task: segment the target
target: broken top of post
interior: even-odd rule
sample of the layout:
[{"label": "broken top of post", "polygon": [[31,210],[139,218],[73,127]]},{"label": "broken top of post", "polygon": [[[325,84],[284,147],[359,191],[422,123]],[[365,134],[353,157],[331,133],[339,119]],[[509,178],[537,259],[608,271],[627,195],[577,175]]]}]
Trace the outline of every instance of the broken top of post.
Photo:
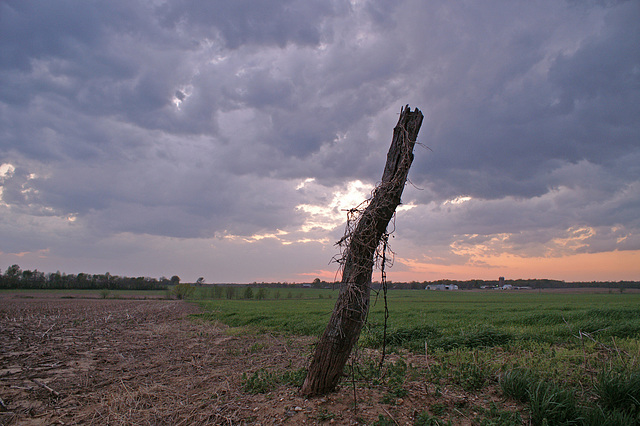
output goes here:
[{"label": "broken top of post", "polygon": [[[395,182],[404,185],[409,168],[414,158],[413,151],[417,136],[423,120],[423,116],[420,110],[417,108],[412,112],[408,104],[401,111],[399,120],[394,130],[394,134],[391,146],[387,155],[387,160],[382,178],[382,183],[391,182]],[[397,181],[402,180],[402,182]]]}]

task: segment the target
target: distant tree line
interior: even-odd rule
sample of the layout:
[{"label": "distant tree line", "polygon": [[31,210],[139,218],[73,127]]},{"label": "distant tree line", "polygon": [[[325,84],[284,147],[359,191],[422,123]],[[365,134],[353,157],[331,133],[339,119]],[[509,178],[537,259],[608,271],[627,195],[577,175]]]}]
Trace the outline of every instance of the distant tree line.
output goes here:
[{"label": "distant tree line", "polygon": [[0,289],[98,289],[121,290],[165,290],[171,285],[176,285],[180,283],[180,277],[174,276],[170,279],[163,277],[159,279],[147,277],[124,277],[112,275],[108,272],[104,274],[88,274],[84,273],[74,274],[68,274],[58,271],[54,273],[44,273],[37,270],[22,270],[19,265],[15,264],[6,269],[4,274],[0,273]]},{"label": "distant tree line", "polygon": [[[54,273],[44,273],[37,270],[22,270],[19,265],[15,264],[8,267],[4,273],[0,269],[0,289],[98,289],[121,290],[165,290],[180,284],[180,279],[176,274],[170,278],[131,277],[112,275],[108,272],[104,274],[68,274],[58,271]],[[256,282],[240,285],[234,283],[204,284],[204,278],[200,276],[193,286],[207,288],[211,297],[220,299],[227,298],[261,299],[270,297],[287,298],[287,293],[275,292],[271,294],[259,289],[268,288],[279,289],[296,288],[335,289],[339,288],[339,282],[329,282],[316,278],[310,283],[266,282]],[[515,287],[527,287],[532,289],[553,288],[606,288],[615,289],[640,288],[640,281],[607,281],[569,282],[547,279],[513,279],[502,282]],[[457,285],[459,289],[464,290],[498,287],[500,280],[454,280],[442,279],[437,281],[387,282],[388,289],[422,290],[428,285]],[[372,282],[373,290],[380,290],[381,282]]]}]

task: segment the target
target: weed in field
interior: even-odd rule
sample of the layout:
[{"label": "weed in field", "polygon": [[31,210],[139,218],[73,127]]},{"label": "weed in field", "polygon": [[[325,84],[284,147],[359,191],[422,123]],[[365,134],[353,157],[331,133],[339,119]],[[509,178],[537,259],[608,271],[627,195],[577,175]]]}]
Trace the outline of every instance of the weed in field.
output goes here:
[{"label": "weed in field", "polygon": [[383,380],[382,373],[379,367],[379,361],[373,357],[360,357],[356,364],[348,364],[347,368],[349,377],[355,377],[355,379],[367,382],[371,385],[376,386],[383,384]]},{"label": "weed in field", "polygon": [[[409,368],[404,360],[400,358],[394,362],[388,362],[381,368],[379,359],[375,357],[360,357],[355,365],[353,366],[354,372],[350,371],[348,375],[351,376],[355,371],[355,379],[367,382],[372,386],[387,385],[397,397],[402,397],[405,395],[399,395],[404,392],[401,389],[404,383]],[[347,367],[351,370],[351,364]]]},{"label": "weed in field", "polygon": [[498,381],[500,387],[504,395],[517,401],[525,403],[529,400],[529,390],[537,380],[534,374],[528,369],[517,368],[508,371],[501,375]]},{"label": "weed in field", "polygon": [[302,368],[295,370],[286,370],[282,372],[279,376],[279,381],[280,383],[296,387],[301,387],[306,377],[307,373],[307,369]]},{"label": "weed in field", "polygon": [[640,374],[633,372],[612,371],[611,369],[601,371],[594,386],[597,405],[590,402],[584,407],[579,407],[573,390],[564,389],[549,381],[537,379],[536,374],[529,370],[516,368],[506,372],[499,378],[499,384],[504,395],[522,402],[529,402],[532,425],[538,425],[567,424],[623,426],[640,424]]},{"label": "weed in field", "polygon": [[385,374],[387,377],[387,384],[394,386],[401,386],[404,382],[408,371],[408,367],[405,361],[401,358],[393,362],[391,362],[386,365],[386,369]]},{"label": "weed in field", "polygon": [[493,381],[493,371],[497,370],[502,363],[501,359],[489,350],[477,350],[473,352],[458,350],[454,352],[447,352],[439,350],[430,355],[437,360],[424,371],[425,378],[428,382],[436,384],[443,384],[450,383],[455,384],[468,391],[475,391],[481,389],[488,383]]},{"label": "weed in field", "polygon": [[275,374],[263,368],[262,368],[249,375],[243,372],[242,383],[243,390],[248,393],[254,394],[265,393],[269,392],[275,388],[277,384]]},{"label": "weed in field", "polygon": [[242,387],[245,392],[253,394],[267,393],[275,389],[278,385],[283,384],[291,386],[300,387],[305,379],[307,373],[306,369],[290,370],[285,370],[279,373],[268,370],[264,368],[261,368],[252,374],[243,373],[242,380]]},{"label": "weed in field", "polygon": [[426,380],[431,383],[440,384],[447,376],[446,369],[443,364],[439,363],[431,364],[426,372]]},{"label": "weed in field", "polygon": [[103,300],[104,299],[108,298],[110,294],[110,290],[105,288],[105,289],[100,290],[100,296]]},{"label": "weed in field", "polygon": [[386,384],[388,389],[387,393],[383,397],[383,401],[381,402],[391,405],[396,405],[397,399],[407,397],[408,392],[404,385],[407,373],[407,364],[401,359],[400,359],[394,363],[390,363],[387,367],[385,373]]},{"label": "weed in field", "polygon": [[534,426],[543,425],[579,425],[583,419],[574,394],[571,390],[562,389],[556,385],[547,381],[541,380],[536,383],[529,391],[529,398],[531,417],[531,422]]},{"label": "weed in field", "polygon": [[429,408],[431,412],[432,413],[437,416],[441,416],[442,415],[446,412],[447,408],[448,407],[444,404],[440,403],[434,403],[436,404],[432,404]]},{"label": "weed in field", "polygon": [[629,372],[606,370],[603,369],[600,373],[595,384],[594,389],[597,396],[597,402],[605,411],[619,411],[631,415],[636,416],[640,415],[640,370]]},{"label": "weed in field", "polygon": [[491,373],[486,367],[486,366],[475,363],[462,363],[453,372],[454,381],[464,389],[468,391],[472,391],[481,389],[489,379]]},{"label": "weed in field", "polygon": [[392,393],[388,393],[384,395],[383,396],[380,402],[384,404],[391,405],[396,405],[396,397],[391,394]]},{"label": "weed in field", "polygon": [[640,419],[630,414],[619,411],[605,411],[600,407],[596,406],[586,410],[583,421],[584,426],[635,426],[640,423]]},{"label": "weed in field", "polygon": [[409,392],[403,387],[399,385],[391,386],[389,390],[382,398],[382,403],[390,405],[396,405],[398,398],[404,398]]},{"label": "weed in field", "polygon": [[438,418],[439,417],[431,416],[427,411],[419,413],[416,417],[414,421],[414,426],[448,426],[452,425],[451,421],[445,421]]}]

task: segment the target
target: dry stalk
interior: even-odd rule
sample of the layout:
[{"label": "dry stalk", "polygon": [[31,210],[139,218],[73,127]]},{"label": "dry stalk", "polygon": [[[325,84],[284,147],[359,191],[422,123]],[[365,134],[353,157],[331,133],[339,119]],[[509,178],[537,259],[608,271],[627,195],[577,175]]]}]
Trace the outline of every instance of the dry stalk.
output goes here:
[{"label": "dry stalk", "polygon": [[47,385],[35,379],[31,378],[28,380],[30,380],[39,386],[56,396],[56,397],[60,397],[62,395]]},{"label": "dry stalk", "polygon": [[388,410],[384,407],[382,407],[383,410],[397,426],[400,426],[398,422]]}]

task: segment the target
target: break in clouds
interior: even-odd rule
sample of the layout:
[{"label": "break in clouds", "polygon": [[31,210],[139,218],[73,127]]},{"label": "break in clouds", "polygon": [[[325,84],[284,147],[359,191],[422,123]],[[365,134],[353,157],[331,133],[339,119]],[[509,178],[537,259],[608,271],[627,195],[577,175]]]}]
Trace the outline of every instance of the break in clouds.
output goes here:
[{"label": "break in clouds", "polygon": [[555,256],[640,249],[640,5],[634,1],[548,1],[541,3],[498,1],[476,3],[403,1],[128,1],[93,2],[4,0],[0,10],[0,269],[14,263],[30,268],[158,276],[176,273],[188,279],[203,275],[212,282],[291,279],[327,269],[345,220],[343,210],[361,202],[380,178],[397,113],[404,104],[421,109],[425,116],[416,156],[396,224],[398,268],[408,268],[402,258],[436,264],[466,264],[479,255]]}]

